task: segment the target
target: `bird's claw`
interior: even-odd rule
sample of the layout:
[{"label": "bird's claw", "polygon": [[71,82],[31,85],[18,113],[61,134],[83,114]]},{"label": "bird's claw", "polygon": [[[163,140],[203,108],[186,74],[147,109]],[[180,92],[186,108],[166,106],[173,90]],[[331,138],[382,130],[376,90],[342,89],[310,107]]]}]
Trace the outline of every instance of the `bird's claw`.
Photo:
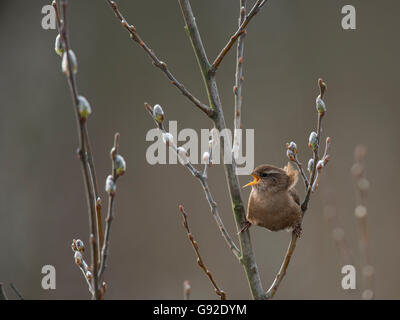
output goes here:
[{"label": "bird's claw", "polygon": [[238,233],[238,235],[247,230],[251,227],[252,224],[250,223],[252,222],[246,221],[244,226]]},{"label": "bird's claw", "polygon": [[297,236],[295,237],[300,238],[302,234],[302,229],[300,224],[299,224],[295,226],[293,230],[293,233]]}]

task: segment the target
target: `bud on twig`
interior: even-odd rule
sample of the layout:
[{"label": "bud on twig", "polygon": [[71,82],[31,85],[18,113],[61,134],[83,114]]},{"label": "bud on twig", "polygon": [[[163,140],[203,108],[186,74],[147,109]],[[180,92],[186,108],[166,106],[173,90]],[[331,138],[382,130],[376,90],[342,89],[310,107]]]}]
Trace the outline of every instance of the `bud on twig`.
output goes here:
[{"label": "bud on twig", "polygon": [[310,158],[312,159],[309,159],[307,168],[310,174],[311,174],[314,168],[314,159]]},{"label": "bud on twig", "polygon": [[320,95],[318,95],[318,97],[316,99],[316,108],[319,114],[322,116],[325,114],[326,110],[326,106],[323,100],[322,100]]},{"label": "bud on twig", "polygon": [[309,137],[309,141],[308,146],[314,151],[315,151],[318,145],[318,137],[317,133],[313,131],[313,133],[312,131]]},{"label": "bud on twig", "polygon": [[[67,52],[69,52],[69,58],[71,65],[71,69],[74,74],[77,72],[78,67],[77,63],[77,59],[73,51],[71,49]],[[69,76],[68,60],[68,56],[66,52],[63,53],[62,66],[62,72]]]},{"label": "bud on twig", "polygon": [[160,124],[164,121],[164,113],[162,107],[158,104],[156,104],[153,109],[153,117],[156,122]]},{"label": "bud on twig", "polygon": [[114,159],[114,163],[115,171],[117,176],[121,176],[125,173],[126,169],[126,163],[124,159],[120,154],[116,155]]},{"label": "bud on twig", "polygon": [[75,251],[74,257],[75,263],[79,266],[83,265],[82,264],[82,260],[83,258],[81,252],[77,251]]},{"label": "bud on twig", "polygon": [[88,101],[85,97],[81,96],[78,96],[78,109],[81,119],[86,119],[91,113],[91,107]]},{"label": "bud on twig", "polygon": [[55,40],[55,51],[61,58],[63,55],[63,50],[61,41],[61,37],[60,34],[58,34]]},{"label": "bud on twig", "polygon": [[172,145],[173,143],[173,138],[172,134],[168,133],[169,132],[164,132],[162,135],[163,142],[168,146]]},{"label": "bud on twig", "polygon": [[105,189],[106,192],[111,195],[112,193],[113,195],[116,191],[116,185],[115,183],[112,175],[109,175],[106,180]]}]

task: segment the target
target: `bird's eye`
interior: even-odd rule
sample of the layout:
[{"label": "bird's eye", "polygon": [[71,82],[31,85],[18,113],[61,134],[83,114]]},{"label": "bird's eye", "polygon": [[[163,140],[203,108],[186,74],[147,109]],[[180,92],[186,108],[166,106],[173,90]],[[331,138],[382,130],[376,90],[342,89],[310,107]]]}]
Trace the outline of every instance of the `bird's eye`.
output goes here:
[{"label": "bird's eye", "polygon": [[260,175],[263,177],[267,177],[268,175],[268,173],[265,173],[265,172]]}]

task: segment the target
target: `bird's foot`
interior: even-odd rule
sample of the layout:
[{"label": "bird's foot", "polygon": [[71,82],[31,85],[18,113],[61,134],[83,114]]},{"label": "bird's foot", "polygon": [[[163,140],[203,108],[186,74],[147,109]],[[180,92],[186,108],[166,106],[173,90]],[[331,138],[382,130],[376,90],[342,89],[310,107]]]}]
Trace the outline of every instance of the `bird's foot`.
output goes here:
[{"label": "bird's foot", "polygon": [[247,230],[251,227],[252,224],[250,223],[252,222],[246,221],[244,226],[238,233],[238,235]]},{"label": "bird's foot", "polygon": [[298,224],[294,227],[293,232],[296,236],[298,238],[300,238],[302,234],[302,229],[300,224]]}]

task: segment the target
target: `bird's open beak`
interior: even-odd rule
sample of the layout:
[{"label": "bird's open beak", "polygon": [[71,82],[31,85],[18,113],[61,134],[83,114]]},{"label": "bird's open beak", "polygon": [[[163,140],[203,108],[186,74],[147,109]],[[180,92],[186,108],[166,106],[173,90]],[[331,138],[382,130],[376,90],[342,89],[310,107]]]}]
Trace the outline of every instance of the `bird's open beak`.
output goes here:
[{"label": "bird's open beak", "polygon": [[260,179],[259,177],[253,174],[250,175],[253,176],[254,180],[253,181],[249,183],[242,187],[244,188],[250,186],[255,185],[259,183]]}]

